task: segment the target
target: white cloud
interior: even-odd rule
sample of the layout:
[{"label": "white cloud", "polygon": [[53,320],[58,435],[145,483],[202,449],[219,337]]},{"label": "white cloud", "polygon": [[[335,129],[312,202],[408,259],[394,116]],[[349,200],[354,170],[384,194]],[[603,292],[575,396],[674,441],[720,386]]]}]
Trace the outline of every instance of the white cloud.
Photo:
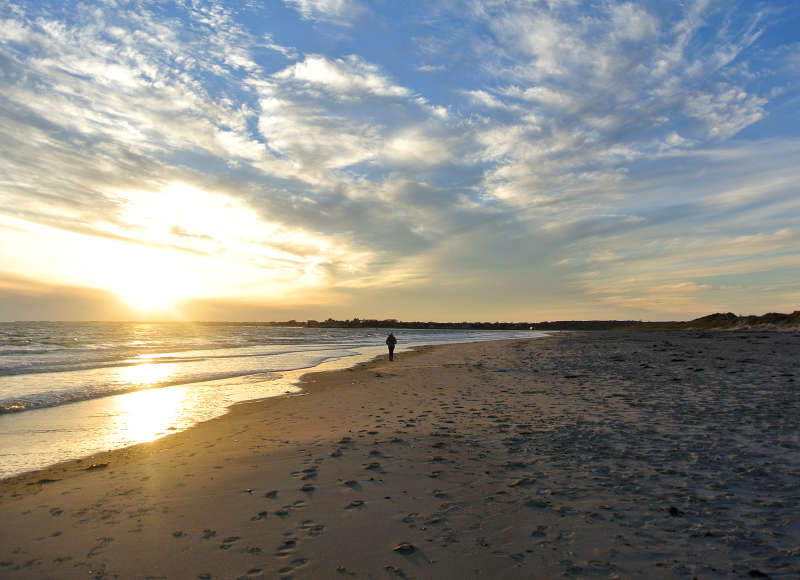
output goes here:
[{"label": "white cloud", "polygon": [[555,108],[568,110],[574,107],[574,102],[571,96],[563,92],[544,86],[533,86],[523,89],[517,86],[510,86],[502,89],[502,94],[512,97]]},{"label": "white cloud", "polygon": [[438,139],[424,134],[418,129],[400,131],[389,138],[383,151],[384,156],[391,162],[414,167],[426,167],[440,164],[452,159],[451,147],[447,140]]},{"label": "white cloud", "polygon": [[30,29],[21,22],[15,19],[0,19],[0,42],[4,43],[13,42],[24,42],[29,39]]},{"label": "white cloud", "polygon": [[687,102],[687,112],[692,116],[704,122],[707,126],[709,136],[717,138],[729,138],[743,129],[761,120],[765,115],[764,109],[767,99],[748,94],[746,91],[733,87],[721,89],[718,93],[701,93],[690,98]]},{"label": "white cloud", "polygon": [[501,109],[510,109],[511,107],[503,102],[493,95],[483,90],[472,90],[464,92],[472,102],[478,105],[490,108]]},{"label": "white cloud", "polygon": [[567,74],[570,69],[570,63],[581,59],[588,52],[585,45],[569,24],[558,19],[545,12],[515,12],[503,14],[500,19],[490,21],[490,26],[494,29],[495,35],[510,47],[519,51],[529,59],[524,72],[533,76],[535,80]]},{"label": "white cloud", "polygon": [[681,136],[678,132],[673,131],[666,136],[659,144],[658,148],[660,152],[669,152],[678,151],[692,146],[694,142]]},{"label": "white cloud", "polygon": [[320,87],[342,98],[370,95],[381,97],[406,97],[412,93],[406,88],[394,84],[385,76],[381,74],[378,68],[354,55],[341,59],[329,59],[321,55],[309,55],[302,61],[274,74],[274,78],[282,80],[292,80],[311,87]]},{"label": "white cloud", "polygon": [[[708,18],[718,18],[706,2],[693,2],[676,20],[662,21],[671,11],[651,12],[639,4],[627,2],[604,2],[590,17],[585,14],[585,4],[572,2],[529,3],[515,1],[484,3],[474,9],[478,19],[492,31],[494,37],[475,46],[476,52],[502,85],[463,92],[474,105],[516,115],[473,131],[482,148],[482,160],[491,159],[497,164],[485,171],[484,191],[498,199],[518,207],[535,207],[567,197],[573,205],[578,195],[614,200],[626,173],[625,166],[643,158],[671,154],[701,146],[704,142],[729,138],[764,117],[767,99],[750,93],[743,85],[749,79],[725,68],[759,38],[759,13],[746,17],[737,28],[730,22],[715,30],[704,29]],[[695,121],[678,132],[673,121],[688,114]]]},{"label": "white cloud", "polygon": [[657,19],[641,7],[629,2],[610,6],[611,35],[617,40],[622,41],[640,41],[655,37],[659,32],[659,23]]},{"label": "white cloud", "polygon": [[360,1],[354,0],[284,0],[285,4],[293,8],[299,12],[304,19],[327,21],[343,24],[350,24],[353,19],[361,13],[364,9]]},{"label": "white cloud", "polygon": [[269,49],[277,52],[289,59],[296,60],[299,56],[299,51],[294,47],[280,45],[273,42],[273,36],[269,33],[265,33],[263,37],[264,41],[264,46]]},{"label": "white cloud", "polygon": [[378,129],[370,124],[352,121],[345,117],[331,114],[313,104],[305,104],[266,95],[261,101],[261,114],[259,118],[259,129],[270,149],[300,165],[304,172],[317,173],[321,170],[341,168],[373,158],[379,139]]}]

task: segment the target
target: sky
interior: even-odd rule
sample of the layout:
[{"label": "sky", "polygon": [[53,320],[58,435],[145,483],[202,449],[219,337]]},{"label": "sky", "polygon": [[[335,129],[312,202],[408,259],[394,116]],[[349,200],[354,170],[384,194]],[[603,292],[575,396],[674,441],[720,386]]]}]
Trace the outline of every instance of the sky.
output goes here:
[{"label": "sky", "polygon": [[751,314],[800,310],[800,4],[793,0],[745,1],[490,0],[390,1],[340,0],[0,1],[0,320],[269,320],[349,318],[455,321],[532,321],[578,319],[684,320],[720,311]]}]

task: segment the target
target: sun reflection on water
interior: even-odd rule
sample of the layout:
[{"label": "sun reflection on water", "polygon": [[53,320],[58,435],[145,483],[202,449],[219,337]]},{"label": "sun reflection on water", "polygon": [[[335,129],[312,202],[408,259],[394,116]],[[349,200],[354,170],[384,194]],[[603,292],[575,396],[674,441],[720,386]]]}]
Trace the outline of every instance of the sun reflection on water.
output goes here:
[{"label": "sun reflection on water", "polygon": [[[117,427],[115,436],[124,440],[129,444],[141,443],[151,441],[163,435],[171,428],[175,428],[174,423],[185,406],[185,392],[179,389],[161,388],[150,388],[121,396],[116,400]],[[143,363],[119,368],[118,373],[119,380],[128,384],[144,387],[155,387],[173,372],[174,363]]]},{"label": "sun reflection on water", "polygon": [[124,382],[139,385],[149,385],[154,386],[168,376],[174,368],[175,364],[165,363],[143,363],[134,365],[122,367],[118,369],[119,379]]},{"label": "sun reflection on water", "polygon": [[149,442],[165,434],[174,424],[184,406],[184,391],[176,389],[150,389],[128,394],[117,399],[118,426],[119,434],[131,444]]}]

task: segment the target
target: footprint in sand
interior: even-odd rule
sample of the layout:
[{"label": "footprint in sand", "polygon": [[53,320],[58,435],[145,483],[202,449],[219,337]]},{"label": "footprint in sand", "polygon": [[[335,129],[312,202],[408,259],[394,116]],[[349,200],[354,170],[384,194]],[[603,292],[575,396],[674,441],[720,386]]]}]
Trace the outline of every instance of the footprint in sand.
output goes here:
[{"label": "footprint in sand", "polygon": [[291,475],[302,480],[316,479],[318,475],[318,467],[312,467],[300,471],[292,472]]},{"label": "footprint in sand", "polygon": [[402,542],[394,547],[393,550],[395,552],[404,555],[410,555],[414,553],[418,550],[414,545],[408,542]]},{"label": "footprint in sand", "polygon": [[223,550],[227,550],[231,548],[233,544],[234,544],[240,540],[240,537],[236,536],[227,537],[219,547],[219,549]]},{"label": "footprint in sand", "polygon": [[434,513],[423,522],[425,526],[442,524],[447,522],[447,518],[442,515],[438,513]]},{"label": "footprint in sand", "polygon": [[90,558],[94,557],[103,552],[103,549],[110,543],[114,541],[114,538],[110,537],[102,537],[97,539],[97,544],[87,553],[87,557]]},{"label": "footprint in sand", "polygon": [[[296,538],[292,537],[289,537],[277,548],[276,552],[276,556],[281,558],[290,556],[294,552],[296,548],[297,544]],[[292,532],[287,532],[288,535]]]},{"label": "footprint in sand", "polygon": [[407,576],[402,569],[392,565],[387,565],[383,568],[388,574],[402,578],[407,578]]},{"label": "footprint in sand", "polygon": [[309,560],[303,557],[300,557],[293,560],[290,564],[279,569],[277,573],[281,575],[282,578],[291,578],[290,574],[299,568],[303,567],[308,564]]},{"label": "footprint in sand", "polygon": [[313,520],[304,520],[298,528],[300,530],[308,536],[312,537],[316,537],[324,533],[326,529],[325,525],[315,523]]}]

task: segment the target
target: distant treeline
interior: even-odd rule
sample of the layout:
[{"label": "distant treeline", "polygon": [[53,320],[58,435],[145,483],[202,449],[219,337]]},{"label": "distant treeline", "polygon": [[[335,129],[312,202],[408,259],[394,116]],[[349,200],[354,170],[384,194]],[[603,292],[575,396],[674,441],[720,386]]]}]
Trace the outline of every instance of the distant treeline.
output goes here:
[{"label": "distant treeline", "polygon": [[211,325],[257,326],[299,327],[304,328],[393,328],[416,329],[475,329],[498,330],[529,330],[533,323],[521,322],[510,323],[504,322],[440,322],[402,321],[395,319],[386,319],[382,320],[370,319],[337,320],[330,318],[322,321],[314,320],[299,321],[295,320],[263,322],[202,322],[198,324]]},{"label": "distant treeline", "polygon": [[403,321],[395,319],[364,319],[354,318],[350,320],[337,320],[331,318],[322,321],[314,320],[299,321],[295,320],[264,322],[209,322],[200,324],[215,325],[300,327],[309,328],[371,328],[412,329],[447,329],[470,330],[609,330],[619,328],[644,327],[663,325],[668,323],[660,322],[618,321],[613,320],[601,321],[556,321],[534,322],[461,322]]},{"label": "distant treeline", "polygon": [[[606,320],[580,320],[529,322],[445,322],[402,321],[395,319],[365,319],[337,320],[330,318],[322,321],[314,320],[299,321],[295,320],[263,322],[200,321],[184,323],[211,326],[266,326],[312,328],[380,328],[403,329],[448,329],[471,330],[575,330],[643,330],[760,329],[800,329],[800,310],[790,314],[770,313],[759,316],[738,316],[732,313],[717,313],[688,321],[653,322]],[[175,322],[163,322],[148,322],[152,324],[175,324]]]}]

